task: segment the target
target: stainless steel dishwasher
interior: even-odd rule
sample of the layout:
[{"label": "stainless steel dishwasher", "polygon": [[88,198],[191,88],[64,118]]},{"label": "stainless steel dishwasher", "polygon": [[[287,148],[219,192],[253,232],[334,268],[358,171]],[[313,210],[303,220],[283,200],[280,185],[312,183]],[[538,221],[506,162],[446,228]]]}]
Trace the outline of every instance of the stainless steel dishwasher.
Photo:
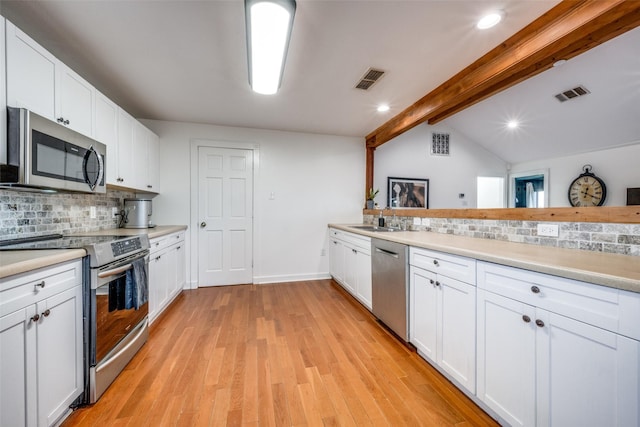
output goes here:
[{"label": "stainless steel dishwasher", "polygon": [[371,238],[372,251],[372,313],[406,343],[409,339],[408,326],[409,313],[408,302],[409,295],[408,278],[408,246],[401,244],[379,239]]}]

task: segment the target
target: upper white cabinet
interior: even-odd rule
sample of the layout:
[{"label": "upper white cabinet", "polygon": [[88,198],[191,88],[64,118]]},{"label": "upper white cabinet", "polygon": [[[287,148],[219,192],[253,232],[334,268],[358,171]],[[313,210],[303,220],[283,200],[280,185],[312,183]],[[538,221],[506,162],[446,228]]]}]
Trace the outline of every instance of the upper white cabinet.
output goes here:
[{"label": "upper white cabinet", "polygon": [[134,171],[134,188],[146,192],[150,192],[157,193],[159,185],[157,181],[159,156],[158,150],[159,146],[158,137],[151,131],[139,122],[137,120],[134,124],[133,143],[133,156],[137,161]]},{"label": "upper white cabinet", "polygon": [[[118,130],[117,149],[117,158],[115,185],[131,188],[135,187],[133,170],[134,166],[133,149],[133,140],[135,119],[122,109],[118,107],[118,115],[117,126]],[[107,157],[107,162],[110,160]]]},{"label": "upper white cabinet", "polygon": [[107,146],[106,159],[106,184],[118,185],[117,179],[118,177],[118,115],[119,111],[118,106],[100,92],[96,91],[95,102],[95,115],[94,134],[96,140],[103,143]]},{"label": "upper white cabinet", "polygon": [[157,193],[160,191],[160,180],[159,149],[160,151],[159,142],[159,137],[153,132],[149,131],[147,145],[148,143],[148,160],[147,183],[147,191]]},{"label": "upper white cabinet", "polygon": [[6,20],[7,100],[7,105],[22,108],[27,108],[42,116],[52,120],[56,120],[56,69],[60,63],[56,58],[10,22]]},{"label": "upper white cabinet", "polygon": [[94,110],[95,88],[71,69],[64,64],[60,63],[58,67],[58,74],[59,90],[56,95],[57,108],[56,109],[56,121],[78,132],[90,137],[94,137],[94,119],[93,114]]},{"label": "upper white cabinet", "polygon": [[471,393],[475,393],[476,375],[475,363],[476,313],[475,260],[423,249],[410,247],[410,341],[414,344],[421,355],[437,365]]},{"label": "upper white cabinet", "polygon": [[614,289],[483,262],[478,262],[478,341],[478,380],[477,397],[513,426],[628,426],[640,424],[640,410],[637,403],[640,399],[640,342],[637,334],[640,327],[640,314],[637,310],[640,295]]}]

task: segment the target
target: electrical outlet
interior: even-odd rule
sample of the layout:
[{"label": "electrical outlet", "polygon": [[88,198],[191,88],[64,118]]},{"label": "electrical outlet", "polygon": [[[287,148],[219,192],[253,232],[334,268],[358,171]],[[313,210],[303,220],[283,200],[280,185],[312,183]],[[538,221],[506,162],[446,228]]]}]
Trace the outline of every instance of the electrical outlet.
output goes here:
[{"label": "electrical outlet", "polygon": [[537,227],[537,232],[538,236],[557,237],[559,236],[559,226],[556,224],[538,224]]},{"label": "electrical outlet", "polygon": [[117,218],[117,216],[119,212],[118,208],[116,207],[112,207],[112,213],[111,218],[113,219]]},{"label": "electrical outlet", "polygon": [[96,219],[97,215],[97,211],[95,206],[91,206],[90,209],[90,218],[92,219]]}]

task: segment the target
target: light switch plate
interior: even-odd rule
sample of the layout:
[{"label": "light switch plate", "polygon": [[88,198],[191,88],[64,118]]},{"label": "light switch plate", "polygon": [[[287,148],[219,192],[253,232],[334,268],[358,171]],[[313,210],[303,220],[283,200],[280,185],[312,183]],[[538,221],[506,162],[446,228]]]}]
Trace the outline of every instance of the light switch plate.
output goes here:
[{"label": "light switch plate", "polygon": [[538,224],[537,227],[537,232],[538,236],[554,237],[558,237],[559,235],[559,228],[557,224]]},{"label": "light switch plate", "polygon": [[91,206],[90,209],[90,218],[92,219],[96,219],[97,215],[97,213],[96,206]]},{"label": "light switch plate", "polygon": [[421,225],[421,218],[416,218],[418,217],[414,218],[413,219],[413,225],[417,225],[417,226]]}]

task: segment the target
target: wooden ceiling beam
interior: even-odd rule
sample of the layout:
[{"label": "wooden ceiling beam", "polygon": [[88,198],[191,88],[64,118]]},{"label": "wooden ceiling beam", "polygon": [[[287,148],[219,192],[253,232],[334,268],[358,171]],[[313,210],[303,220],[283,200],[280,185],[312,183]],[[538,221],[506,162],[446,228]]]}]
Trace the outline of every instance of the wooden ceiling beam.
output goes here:
[{"label": "wooden ceiling beam", "polygon": [[618,0],[565,0],[527,26],[371,133],[366,137],[367,147],[376,148],[406,131],[424,122],[434,124],[478,102],[552,67],[557,60],[569,59],[640,25],[640,1]]}]

